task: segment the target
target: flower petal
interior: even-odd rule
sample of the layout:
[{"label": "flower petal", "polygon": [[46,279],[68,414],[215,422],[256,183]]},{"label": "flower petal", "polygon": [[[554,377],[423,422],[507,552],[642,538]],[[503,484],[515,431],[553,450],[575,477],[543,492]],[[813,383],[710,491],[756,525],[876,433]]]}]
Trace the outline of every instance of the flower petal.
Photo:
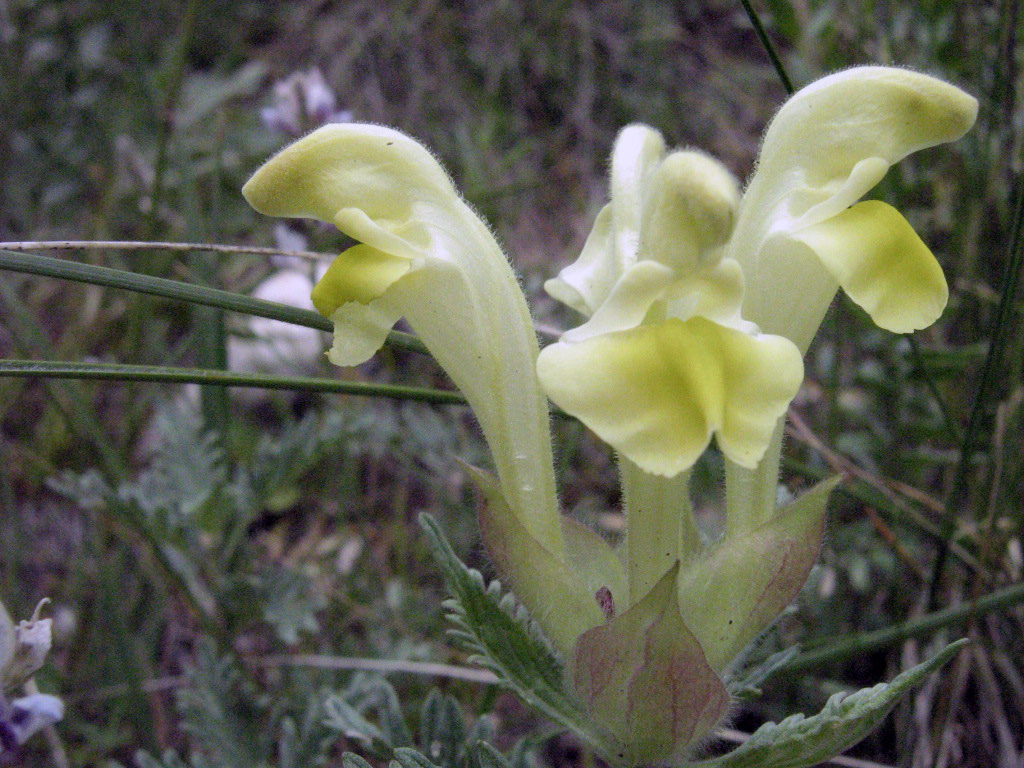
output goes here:
[{"label": "flower petal", "polygon": [[20,746],[38,731],[63,719],[64,713],[64,704],[57,696],[35,693],[13,700],[10,704],[9,711],[4,713],[0,724],[5,732]]},{"label": "flower petal", "polygon": [[323,316],[330,317],[342,305],[349,302],[368,303],[383,296],[388,287],[410,270],[410,261],[366,245],[357,245],[348,249],[337,257],[313,289],[311,298],[315,307]]},{"label": "flower petal", "polygon": [[679,279],[687,279],[707,267],[714,266],[721,255],[719,250],[730,234],[739,197],[738,184],[722,163],[702,153],[694,151],[677,151],[668,155],[651,177],[643,207],[639,249],[640,259],[652,259],[672,268]]},{"label": "flower petal", "polygon": [[253,208],[266,215],[315,218],[330,222],[341,209],[359,208],[372,220],[404,221],[410,217],[413,204],[426,199],[458,198],[447,175],[429,152],[420,144],[402,133],[386,127],[361,124],[332,124],[322,127],[284,149],[262,166],[243,187],[242,193]]},{"label": "flower petal", "polygon": [[625,127],[617,137],[611,158],[610,193],[611,202],[601,209],[580,255],[575,262],[562,270],[557,277],[545,282],[545,288],[551,296],[589,317],[604,303],[621,275],[637,261],[643,201],[649,180],[664,156],[665,145],[660,133],[646,126],[637,124]]},{"label": "flower petal", "polygon": [[[960,138],[973,125],[977,112],[977,100],[955,87],[938,79],[908,70],[886,67],[860,67],[842,71],[803,88],[783,105],[767,129],[759,156],[757,170],[745,194],[744,215],[765,221],[774,219],[776,206],[784,206],[792,218],[843,191],[851,204],[879,181],[877,162],[870,171],[858,164],[874,157],[891,166],[913,152]],[[851,177],[861,177],[861,189],[855,191],[845,186]]]},{"label": "flower petal", "polygon": [[562,337],[565,342],[581,341],[595,336],[636,327],[642,323],[653,303],[662,298],[675,282],[675,275],[669,267],[653,261],[641,261],[626,270],[617,281],[607,298],[596,310],[590,320],[578,327],[567,331]]},{"label": "flower petal", "polygon": [[385,297],[365,304],[353,301],[345,303],[336,309],[330,318],[334,323],[334,332],[332,346],[326,355],[333,364],[344,367],[358,365],[368,360],[382,347],[394,325],[402,315]]},{"label": "flower petal", "polygon": [[721,259],[713,269],[706,269],[686,280],[678,281],[665,297],[669,300],[669,315],[684,320],[696,315],[727,325],[746,328],[751,325],[738,318],[744,291],[744,278],[741,268],[735,259]]},{"label": "flower petal", "polygon": [[270,215],[315,217],[333,223],[362,244],[342,255],[317,290],[318,306],[335,320],[338,337],[329,357],[342,365],[363,361],[383,340],[393,321],[402,315],[470,402],[490,448],[510,505],[531,533],[557,555],[563,553],[552,465],[547,405],[536,378],[535,365],[538,345],[530,314],[516,276],[489,229],[460,197],[442,168],[426,148],[395,130],[372,125],[334,124],[319,129],[273,156],[247,183],[242,192],[255,209]]},{"label": "flower petal", "polygon": [[643,204],[651,180],[665,154],[665,143],[660,133],[646,125],[634,124],[626,127],[619,133],[614,144],[611,158],[610,181],[610,197],[613,214],[614,247],[613,254],[619,267],[618,273],[636,261],[642,221]]},{"label": "flower petal", "polygon": [[583,421],[602,438],[645,471],[670,477],[693,465],[716,432],[719,446],[730,459],[743,466],[754,467],[766,448],[776,422],[795,395],[802,379],[802,359],[797,349],[784,338],[749,334],[696,316],[685,322],[672,318],[660,324],[643,326],[574,343],[559,342],[542,350],[537,366],[543,387],[554,402]]},{"label": "flower petal", "polygon": [[613,223],[612,207],[609,203],[602,208],[577,260],[561,270],[558,276],[545,282],[544,287],[549,295],[585,316],[591,316],[606,299],[622,272],[622,266],[614,256]]},{"label": "flower petal", "polygon": [[[973,125],[977,112],[977,100],[954,86],[924,74],[888,67],[859,67],[828,76],[797,92],[779,111],[766,132],[756,170],[740,203],[735,230],[725,253],[741,262],[747,282],[742,315],[768,333],[785,335],[806,350],[836,289],[823,266],[777,245],[778,236],[822,223],[851,205],[878,182],[889,167],[914,151],[958,139]],[[813,306],[813,311],[790,312],[792,304],[799,302]]]},{"label": "flower petal", "polygon": [[648,594],[626,612],[584,633],[572,653],[572,678],[575,689],[592,718],[610,732],[617,742],[618,754],[606,756],[616,765],[645,765],[685,757],[728,711],[729,697],[723,683],[708,664],[701,647],[681,617],[675,598],[678,564],[663,577]]},{"label": "flower petal", "polygon": [[929,326],[938,319],[946,305],[949,291],[942,270],[932,253],[897,209],[878,201],[864,201],[825,221],[797,232],[791,237],[811,248],[825,267],[855,303],[862,307],[880,327],[899,333],[907,333]]}]

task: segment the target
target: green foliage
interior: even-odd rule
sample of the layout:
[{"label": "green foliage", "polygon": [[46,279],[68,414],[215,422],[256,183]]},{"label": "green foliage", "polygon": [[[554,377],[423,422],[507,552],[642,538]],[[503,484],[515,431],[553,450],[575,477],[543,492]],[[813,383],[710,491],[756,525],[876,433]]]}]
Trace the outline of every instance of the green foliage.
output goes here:
[{"label": "green foliage", "polygon": [[527,703],[555,722],[570,730],[603,754],[612,754],[610,742],[595,726],[568,692],[562,678],[563,664],[550,644],[511,594],[503,594],[500,582],[493,581],[486,585],[480,572],[466,567],[458,558],[434,520],[425,514],[420,521],[429,538],[432,549],[453,599],[445,603],[449,618],[457,627],[448,634],[453,640],[471,654],[470,660],[493,671],[502,683],[510,687]]},{"label": "green foliage", "polygon": [[950,645],[927,661],[902,673],[889,683],[884,683],[849,694],[839,693],[830,698],[822,711],[813,717],[794,715],[777,724],[769,723],[761,727],[737,749],[722,757],[696,763],[707,768],[805,768],[828,760],[861,740],[877,728],[893,707],[927,676],[943,666],[969,642],[963,639]]},{"label": "green foliage", "polygon": [[[381,676],[357,673],[344,689],[300,689],[272,700],[257,692],[236,663],[226,656],[218,657],[211,642],[202,642],[189,675],[189,685],[176,694],[177,706],[184,725],[194,740],[195,752],[187,764],[174,752],[165,752],[161,762],[144,751],[135,757],[137,768],[206,768],[211,765],[220,768],[302,768],[326,764],[340,737],[359,744],[366,753],[379,760],[387,760],[407,768],[526,768],[526,751],[520,745],[514,765],[484,739],[494,739],[492,718],[481,717],[468,729],[459,701],[433,688],[423,704],[416,749],[394,688]],[[362,757],[347,752],[343,764],[351,766],[367,765]]]},{"label": "green foliage", "polygon": [[326,600],[299,571],[275,564],[261,565],[251,551],[245,532],[259,514],[293,493],[297,481],[327,450],[355,433],[337,414],[322,419],[312,416],[288,426],[279,436],[264,435],[253,449],[255,460],[229,469],[218,437],[205,432],[194,414],[179,404],[160,413],[152,427],[159,440],[148,467],[135,478],[111,487],[98,472],[69,473],[52,483],[52,487],[90,510],[105,510],[144,535],[166,577],[183,590],[208,624],[240,627],[259,619],[271,625],[284,643],[295,643],[303,633],[317,631],[316,613],[325,607]]},{"label": "green foliage", "polygon": [[188,761],[184,760],[175,752],[168,750],[157,758],[145,752],[138,753],[135,758],[135,768],[213,768],[213,765],[199,756],[192,756]]},{"label": "green foliage", "polygon": [[[563,691],[553,691],[549,682],[560,665],[521,607],[502,597],[498,582],[485,587],[482,575],[460,563],[434,521],[426,516],[420,518],[454,599],[447,602],[449,617],[459,628],[450,634],[473,655],[472,659],[494,671],[502,683],[513,688],[526,701],[598,749],[606,749],[601,734],[595,733],[576,703],[568,699]],[[944,666],[968,641],[962,640],[948,646],[933,658],[897,676],[891,683],[884,683],[851,694],[839,693],[830,698],[822,712],[812,718],[794,715],[777,724],[769,723],[760,728],[740,747],[724,756],[693,764],[710,768],[804,768],[827,760],[862,740],[878,727],[890,710],[928,675]],[[757,686],[795,657],[796,648],[773,655],[754,667],[733,685],[733,693],[746,698],[759,694]],[[447,731],[458,731],[451,724]]]},{"label": "green foliage", "polygon": [[[56,653],[39,677],[41,688],[68,697],[67,719],[58,728],[71,768],[132,762],[143,768],[222,768],[153,684],[209,658],[226,660],[230,649],[332,653],[379,658],[441,658],[434,575],[411,528],[420,509],[441,514],[461,555],[475,545],[467,492],[448,457],[487,462],[462,409],[360,407],[350,398],[312,399],[313,407],[346,414],[296,419],[283,398],[255,413],[234,397],[204,423],[163,418],[154,452],[152,417],[169,395],[166,383],[117,383],[145,373],[118,364],[159,364],[160,374],[208,367],[222,356],[208,320],[226,309],[329,328],[309,310],[275,307],[246,295],[270,270],[265,256],[93,248],[42,255],[6,252],[0,300],[0,356],[35,359],[40,379],[0,377],[0,569],[11,614],[24,616],[43,595],[54,597]],[[662,129],[673,143],[711,151],[743,178],[783,90],[736,0],[676,4],[626,1],[423,4],[415,1],[312,3],[32,0],[0,8],[0,240],[103,239],[273,244],[270,222],[258,222],[237,193],[246,175],[286,140],[258,122],[274,80],[317,63],[356,119],[398,126],[431,145],[509,247],[545,328],[564,327],[539,286],[578,253],[604,187],[604,157],[620,125],[641,119]],[[1020,4],[996,1],[908,3],[897,0],[751,0],[796,85],[855,63],[894,63],[946,77],[982,99],[981,123],[962,143],[904,162],[875,192],[908,215],[948,272],[952,301],[939,325],[909,341],[872,332],[858,309],[841,300],[807,360],[808,382],[796,409],[806,423],[787,440],[786,486],[793,488],[836,471],[858,471],[839,493],[814,589],[779,623],[777,644],[816,648],[798,674],[765,662],[735,683],[734,697],[765,696],[739,712],[781,720],[788,711],[818,711],[828,693],[896,662],[900,627],[925,590],[955,608],[1019,580],[1024,478],[1020,312],[1019,285],[1006,281],[1021,148]],[[1010,611],[1021,599],[1013,594],[972,629],[982,637],[957,679],[916,695],[916,719],[897,713],[890,728],[866,748],[882,763],[949,761],[986,768],[1019,746],[1024,720],[1015,697],[1024,649]],[[429,745],[393,729],[406,719],[395,704],[383,710],[327,673],[258,672],[232,661],[233,683],[216,688],[220,712],[256,720],[268,739],[266,765],[366,768],[323,723],[332,695],[393,741],[434,762]],[[558,423],[564,505],[617,532],[614,460],[575,423]],[[325,393],[389,382],[434,389],[447,385],[430,361],[394,346],[380,360],[340,380],[315,371]],[[529,662],[555,700],[562,695],[556,660],[522,620],[496,586],[471,581],[472,612],[537,642]],[[496,727],[531,734],[507,759],[519,768],[546,731],[525,715]],[[493,637],[464,634],[490,668],[515,668]],[[390,692],[416,714],[428,686],[404,676]],[[472,766],[506,768],[490,748],[470,746],[484,716],[465,729]],[[102,381],[66,382],[51,365],[104,365]],[[709,498],[720,484],[719,456],[709,455],[694,481]],[[329,229],[304,229],[310,250],[334,253],[345,244]],[[467,710],[487,711],[476,688],[455,682],[444,690]],[[970,621],[968,612],[926,613],[928,632]],[[931,583],[932,557],[943,538],[951,549],[944,579]],[[973,448],[960,450],[975,402],[980,416]],[[976,382],[988,357],[1001,358],[980,398]],[[943,513],[958,468],[968,487]],[[25,764],[60,764],[37,744]],[[278,389],[310,384],[275,376]],[[196,637],[216,637],[212,658]]]},{"label": "green foliage", "polygon": [[185,727],[214,764],[228,768],[244,768],[269,764],[267,760],[272,750],[273,736],[260,722],[257,699],[242,681],[241,672],[229,658],[218,658],[214,647],[208,642],[202,644],[190,675],[191,685],[178,693],[177,702]]},{"label": "green foliage", "polygon": [[[381,678],[357,679],[343,696],[334,695],[326,703],[326,725],[350,738],[358,739],[366,752],[379,760],[387,760],[404,768],[511,768],[505,756],[488,742],[494,738],[493,719],[488,716],[480,717],[468,728],[461,704],[453,697],[432,688],[423,704],[420,714],[416,749],[412,747],[413,740],[402,715],[394,689]],[[349,752],[345,755],[344,764],[353,767],[366,765],[365,759]],[[362,715],[369,708],[375,708],[379,725],[375,725]],[[521,757],[515,768],[524,762]]]}]

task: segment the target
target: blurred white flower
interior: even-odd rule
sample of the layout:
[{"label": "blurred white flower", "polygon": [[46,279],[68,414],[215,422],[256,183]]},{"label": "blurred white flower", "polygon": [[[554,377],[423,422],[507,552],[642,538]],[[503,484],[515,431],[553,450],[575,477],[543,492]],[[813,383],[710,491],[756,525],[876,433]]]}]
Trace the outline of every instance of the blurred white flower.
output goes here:
[{"label": "blurred white flower", "polygon": [[306,72],[296,72],[273,85],[273,104],[260,110],[261,118],[267,127],[294,138],[323,124],[349,122],[352,118],[351,110],[338,110],[336,96],[327,84],[321,71],[315,67]]},{"label": "blurred white flower", "polygon": [[57,697],[46,694],[33,694],[8,702],[0,695],[0,755],[15,750],[42,728],[57,723],[63,718],[64,710],[63,702]]}]

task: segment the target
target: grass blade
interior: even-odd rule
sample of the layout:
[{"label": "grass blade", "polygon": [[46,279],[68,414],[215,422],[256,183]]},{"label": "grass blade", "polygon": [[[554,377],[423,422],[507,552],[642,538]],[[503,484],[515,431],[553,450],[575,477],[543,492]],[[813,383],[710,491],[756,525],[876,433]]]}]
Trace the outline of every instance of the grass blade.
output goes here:
[{"label": "grass blade", "polygon": [[962,624],[981,615],[998,611],[1024,603],[1024,583],[1016,583],[993,592],[978,599],[927,614],[919,618],[855,636],[801,653],[778,671],[788,674],[838,662],[914,638],[924,637],[944,628]]},{"label": "grass blade", "polygon": [[750,0],[741,0],[744,9],[782,84],[788,95],[792,95],[795,91],[793,83],[789,76],[756,11],[752,6]]},{"label": "grass blade", "polygon": [[[24,273],[69,280],[120,289],[272,319],[325,331],[333,331],[333,322],[313,311],[259,299],[223,290],[99,266],[49,257],[0,249],[0,268]],[[418,338],[410,334],[393,331],[388,336],[388,344],[408,350],[426,353],[426,349]]]},{"label": "grass blade", "polygon": [[0,360],[0,377],[26,377],[171,383],[181,384],[192,383],[208,386],[232,387],[236,386],[278,390],[296,390],[409,400],[442,405],[465,405],[465,399],[460,392],[395,385],[374,384],[313,377],[295,377],[240,373],[218,370],[103,363],[73,363],[56,361],[12,360]]},{"label": "grass blade", "polygon": [[941,528],[943,540],[935,559],[930,582],[930,605],[934,608],[938,595],[938,590],[948,558],[950,542],[955,533],[959,509],[969,501],[969,478],[977,452],[988,452],[981,439],[993,418],[1004,389],[1005,353],[1016,331],[1016,315],[1022,298],[1021,294],[1024,277],[1024,174],[1018,174],[1016,181],[1016,203],[1006,266],[1002,281],[1002,290],[988,351],[983,364],[978,387],[961,445],[959,459],[945,507]]},{"label": "grass blade", "polygon": [[[79,386],[57,387],[49,383],[47,389],[53,404],[63,416],[70,430],[82,440],[92,444],[97,452],[97,458],[109,478],[123,478],[126,472],[125,465],[119,453],[111,442],[106,429],[95,416],[88,397]],[[0,297],[8,310],[7,315],[16,344],[23,349],[23,354],[30,354],[30,349],[44,355],[55,355],[56,351],[47,335],[39,328],[35,318],[11,285],[4,281],[0,281]]]}]

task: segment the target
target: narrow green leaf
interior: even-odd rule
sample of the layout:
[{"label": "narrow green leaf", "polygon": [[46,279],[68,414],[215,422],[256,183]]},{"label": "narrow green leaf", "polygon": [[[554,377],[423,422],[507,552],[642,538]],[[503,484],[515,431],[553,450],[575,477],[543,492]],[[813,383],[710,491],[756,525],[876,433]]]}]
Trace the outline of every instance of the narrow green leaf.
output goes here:
[{"label": "narrow green leaf", "polygon": [[384,677],[378,677],[373,687],[372,699],[376,708],[381,726],[387,741],[393,747],[406,747],[411,745],[413,741],[400,706],[398,695],[393,686]]},{"label": "narrow green leaf", "polygon": [[[64,387],[48,384],[48,390],[54,405],[64,417],[69,428],[81,439],[92,443],[97,452],[97,458],[107,475],[114,478],[123,478],[126,473],[124,461],[109,439],[108,431],[95,415],[87,392],[77,385]],[[56,350],[48,336],[40,327],[34,315],[11,285],[4,281],[0,281],[0,297],[7,310],[5,316],[21,354],[39,354],[45,356],[56,356]]]},{"label": "narrow green leaf", "polygon": [[749,0],[741,0],[744,9],[778,76],[787,93],[791,95],[795,92],[794,86],[783,64],[762,23],[758,14]]},{"label": "narrow green leaf", "polygon": [[314,377],[290,377],[242,373],[216,370],[124,364],[25,360],[0,360],[0,376],[80,379],[85,380],[141,381],[169,383],[197,383],[206,385],[229,387],[234,386],[293,391],[297,390],[409,400],[445,405],[461,405],[466,403],[460,392],[393,385],[372,384]]},{"label": "narrow green leaf", "polygon": [[463,646],[475,655],[471,660],[494,671],[505,685],[513,689],[522,700],[542,713],[551,720],[572,731],[596,751],[605,755],[614,753],[610,738],[593,723],[579,704],[567,693],[563,679],[563,665],[548,641],[544,639],[523,608],[508,594],[502,595],[500,584],[494,580],[486,587],[481,573],[467,567],[458,559],[436,522],[429,515],[421,515],[420,520],[453,599],[445,603],[452,612],[449,617],[458,627]]},{"label": "narrow green leaf", "polygon": [[1011,342],[1018,334],[1018,320],[1017,315],[1024,290],[1024,173],[1018,173],[1015,180],[1015,209],[1005,269],[1002,279],[1000,302],[992,328],[992,337],[980,375],[980,379],[961,444],[958,463],[946,501],[941,526],[942,542],[935,558],[930,578],[929,608],[937,607],[940,585],[962,510],[972,510],[970,495],[970,477],[975,468],[976,453],[987,454],[987,436],[991,434],[990,425],[1007,383],[1005,354]]},{"label": "narrow green leaf", "polygon": [[927,636],[943,628],[961,624],[981,615],[1024,604],[1024,583],[1018,582],[987,594],[980,598],[931,613],[912,620],[815,647],[799,654],[782,669],[788,674],[830,664],[896,644],[908,639]]},{"label": "narrow green leaf", "polygon": [[784,668],[800,651],[799,646],[793,646],[782,651],[775,653],[753,666],[741,672],[741,677],[729,684],[729,690],[734,699],[741,700],[749,700],[759,697],[761,693],[760,687],[762,683],[777,671]]},{"label": "narrow green leaf", "polygon": [[383,731],[363,717],[352,705],[338,695],[328,696],[324,703],[325,717],[324,724],[349,738],[353,738],[365,741],[377,740],[384,741],[385,737]]},{"label": "narrow green leaf", "polygon": [[960,639],[927,661],[899,675],[890,683],[883,683],[851,694],[839,693],[830,698],[821,712],[810,719],[798,714],[785,719],[780,723],[767,723],[760,728],[741,746],[724,756],[696,763],[693,768],[804,768],[826,761],[859,742],[880,725],[889,712],[909,690],[949,661],[969,641]]},{"label": "narrow green leaf", "polygon": [[[329,332],[333,331],[334,323],[313,311],[208,287],[72,261],[0,249],[0,269],[81,282],[120,289],[272,319]],[[388,336],[388,345],[425,353],[425,348],[418,338],[410,334],[393,331]]]}]

